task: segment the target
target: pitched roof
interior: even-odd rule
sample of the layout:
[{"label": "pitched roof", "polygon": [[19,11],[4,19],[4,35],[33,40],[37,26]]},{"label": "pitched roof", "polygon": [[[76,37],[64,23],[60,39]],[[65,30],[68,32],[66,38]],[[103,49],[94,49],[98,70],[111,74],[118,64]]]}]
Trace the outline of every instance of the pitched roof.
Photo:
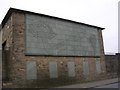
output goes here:
[{"label": "pitched roof", "polygon": [[8,19],[11,15],[13,12],[26,13],[34,14],[42,16],[44,16],[57,19],[66,21],[75,23],[84,25],[92,27],[97,28],[101,30],[106,29],[104,28],[92,25],[79,22],[70,20],[57,17],[53,16],[51,16],[47,15],[34,12],[23,10],[14,8],[10,8],[4,18],[1,24],[1,25],[3,28]]}]

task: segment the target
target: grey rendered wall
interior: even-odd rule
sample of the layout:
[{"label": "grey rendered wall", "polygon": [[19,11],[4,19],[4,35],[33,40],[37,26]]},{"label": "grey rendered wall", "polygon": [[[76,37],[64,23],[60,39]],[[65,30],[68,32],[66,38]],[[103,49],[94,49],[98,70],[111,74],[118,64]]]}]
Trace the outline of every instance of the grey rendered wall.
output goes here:
[{"label": "grey rendered wall", "polygon": [[37,79],[37,72],[36,61],[27,61],[26,64],[26,74],[27,80],[32,80]]},{"label": "grey rendered wall", "polygon": [[75,77],[75,62],[71,62],[73,61],[70,62],[70,61],[67,63],[68,69],[68,76],[71,77]]},{"label": "grey rendered wall", "polygon": [[101,66],[100,59],[96,59],[96,73],[99,74],[101,73]]},{"label": "grey rendered wall", "polygon": [[84,60],[86,61],[83,61],[83,74],[86,79],[89,75],[89,65],[88,61]]},{"label": "grey rendered wall", "polygon": [[57,78],[58,76],[57,64],[58,63],[54,61],[50,61],[49,64],[49,68],[50,78]]},{"label": "grey rendered wall", "polygon": [[97,28],[90,27],[83,25],[74,23],[61,20],[51,18],[47,17],[34,15],[26,14],[26,50],[26,54],[35,55],[52,55],[69,56],[100,56],[100,50],[98,38],[98,33]]}]

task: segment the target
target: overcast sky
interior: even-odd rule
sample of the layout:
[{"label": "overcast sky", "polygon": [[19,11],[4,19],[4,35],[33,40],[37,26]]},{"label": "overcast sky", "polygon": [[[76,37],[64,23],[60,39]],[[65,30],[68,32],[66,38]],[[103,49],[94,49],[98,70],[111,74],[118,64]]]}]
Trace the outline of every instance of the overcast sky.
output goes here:
[{"label": "overcast sky", "polygon": [[105,52],[110,52],[117,53],[118,51],[118,1],[120,0],[0,0],[0,23],[1,23],[5,15],[10,7],[26,10],[39,13],[45,14],[62,18],[69,19],[75,21],[81,22],[93,25],[105,28],[106,29],[101,32],[103,32],[104,46]]}]

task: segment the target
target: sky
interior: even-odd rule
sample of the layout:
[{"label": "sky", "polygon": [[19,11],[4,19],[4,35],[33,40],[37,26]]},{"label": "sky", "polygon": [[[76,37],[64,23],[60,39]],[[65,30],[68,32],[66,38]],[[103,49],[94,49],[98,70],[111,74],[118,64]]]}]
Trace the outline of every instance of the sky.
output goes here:
[{"label": "sky", "polygon": [[119,0],[0,0],[0,23],[1,23],[9,8],[11,7],[24,10],[35,12],[52,16],[54,16],[58,17],[75,21],[84,23],[101,27],[106,28],[102,31],[103,37],[104,47],[105,53],[116,53],[120,52],[120,49],[118,52],[118,4]]}]

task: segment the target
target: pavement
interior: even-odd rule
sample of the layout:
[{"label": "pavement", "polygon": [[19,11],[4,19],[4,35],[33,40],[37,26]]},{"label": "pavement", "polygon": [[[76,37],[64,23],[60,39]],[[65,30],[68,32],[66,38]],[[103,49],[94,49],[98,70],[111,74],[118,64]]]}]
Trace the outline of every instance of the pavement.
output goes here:
[{"label": "pavement", "polygon": [[102,86],[111,84],[118,83],[118,78],[113,78],[115,79],[110,79],[98,81],[91,82],[79,84],[70,85],[58,87],[56,88],[93,88]]}]

